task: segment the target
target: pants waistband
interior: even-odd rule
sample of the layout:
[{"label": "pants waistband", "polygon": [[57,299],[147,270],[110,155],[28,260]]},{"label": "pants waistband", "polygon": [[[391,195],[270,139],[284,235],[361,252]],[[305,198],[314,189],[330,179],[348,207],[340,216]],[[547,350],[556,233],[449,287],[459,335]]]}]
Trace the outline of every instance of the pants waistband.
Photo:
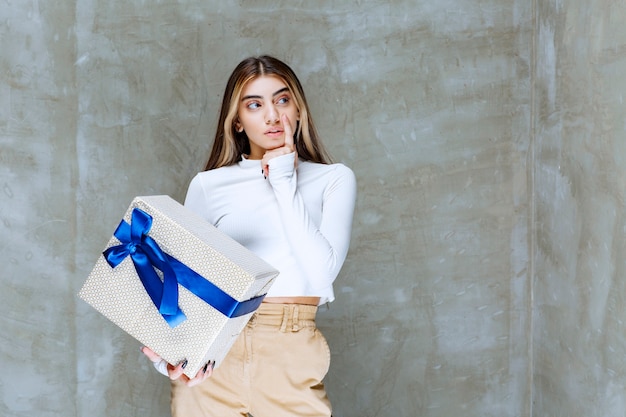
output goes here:
[{"label": "pants waistband", "polygon": [[297,304],[285,304],[263,303],[252,316],[247,326],[253,327],[259,324],[276,327],[282,332],[296,332],[303,328],[310,327],[315,327],[315,318],[317,310],[317,306]]}]

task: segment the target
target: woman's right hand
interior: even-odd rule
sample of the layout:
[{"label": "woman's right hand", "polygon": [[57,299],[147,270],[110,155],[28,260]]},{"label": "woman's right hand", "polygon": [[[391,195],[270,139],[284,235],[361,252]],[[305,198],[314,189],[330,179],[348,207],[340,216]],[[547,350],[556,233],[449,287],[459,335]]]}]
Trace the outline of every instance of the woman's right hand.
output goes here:
[{"label": "woman's right hand", "polygon": [[284,137],[285,137],[283,146],[273,149],[267,150],[262,158],[261,163],[263,174],[267,179],[270,175],[269,168],[269,162],[272,158],[296,152],[294,165],[297,165],[298,158],[297,157],[297,151],[294,142],[293,131],[290,120],[287,115],[282,115],[281,120],[284,131]]},{"label": "woman's right hand", "polygon": [[200,369],[194,378],[190,378],[183,373],[187,362],[186,360],[175,366],[165,362],[162,358],[148,347],[144,346],[141,349],[142,352],[155,366],[162,362],[165,363],[168,375],[171,380],[175,380],[179,379],[184,382],[187,386],[191,387],[199,384],[212,375],[213,369],[215,362],[213,361],[208,362],[202,369]]}]

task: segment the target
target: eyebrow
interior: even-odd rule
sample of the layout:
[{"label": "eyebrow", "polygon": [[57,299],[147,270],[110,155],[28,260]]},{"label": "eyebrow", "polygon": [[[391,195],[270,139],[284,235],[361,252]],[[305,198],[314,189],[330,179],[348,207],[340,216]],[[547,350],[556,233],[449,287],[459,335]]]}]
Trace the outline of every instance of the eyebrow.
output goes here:
[{"label": "eyebrow", "polygon": [[[259,95],[249,95],[242,97],[241,101],[243,101],[249,99],[262,99],[263,97]],[[289,90],[288,86],[283,88],[273,93],[273,97]]]}]

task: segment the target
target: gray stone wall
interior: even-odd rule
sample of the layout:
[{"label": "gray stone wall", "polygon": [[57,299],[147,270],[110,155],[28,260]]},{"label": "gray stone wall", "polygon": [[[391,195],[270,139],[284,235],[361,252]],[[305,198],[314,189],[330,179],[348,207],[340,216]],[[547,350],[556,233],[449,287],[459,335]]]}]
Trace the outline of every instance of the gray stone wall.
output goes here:
[{"label": "gray stone wall", "polygon": [[321,134],[336,159],[354,168],[359,184],[351,251],[336,284],[337,300],[319,313],[318,322],[334,353],[327,384],[337,416],[499,416],[623,416],[626,411],[623,322],[625,233],[624,214],[626,141],[624,137],[625,8],[616,2],[500,1],[273,1],[7,0],[0,3],[0,272],[4,290],[0,292],[0,416],[168,416],[169,385],[144,359],[138,344],[75,296],[131,199],[136,195],[167,194],[182,202],[188,182],[206,160],[224,85],[232,68],[244,57],[267,52],[288,61],[301,78]]},{"label": "gray stone wall", "polygon": [[624,96],[626,85],[623,75],[626,70],[626,31],[622,22],[626,17],[626,7],[618,2],[562,2],[546,1],[541,4],[536,30],[537,42],[535,127],[535,164],[533,168],[536,242],[533,251],[536,273],[533,281],[534,307],[534,386],[533,397],[537,416],[623,416],[626,412],[626,364],[623,359],[626,352],[626,340],[624,328],[626,284],[624,279],[626,271],[626,148]]}]

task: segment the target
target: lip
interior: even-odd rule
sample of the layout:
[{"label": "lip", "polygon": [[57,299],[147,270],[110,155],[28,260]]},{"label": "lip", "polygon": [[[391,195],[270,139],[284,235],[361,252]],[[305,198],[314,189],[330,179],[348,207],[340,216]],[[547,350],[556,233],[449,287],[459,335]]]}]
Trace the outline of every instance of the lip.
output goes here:
[{"label": "lip", "polygon": [[264,134],[271,137],[279,137],[283,135],[284,131],[282,128],[272,128],[265,131]]}]

